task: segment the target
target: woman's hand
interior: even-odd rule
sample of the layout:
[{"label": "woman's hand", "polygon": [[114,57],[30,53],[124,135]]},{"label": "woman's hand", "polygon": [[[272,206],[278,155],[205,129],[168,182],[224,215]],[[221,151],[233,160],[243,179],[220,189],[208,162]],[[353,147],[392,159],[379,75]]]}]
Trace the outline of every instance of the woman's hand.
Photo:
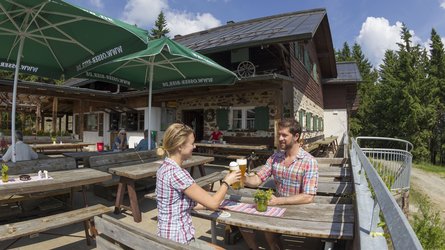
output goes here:
[{"label": "woman's hand", "polygon": [[229,185],[233,185],[232,184],[237,182],[240,181],[241,177],[241,172],[239,169],[238,171],[232,172],[227,174],[225,178],[224,177],[224,181],[228,183]]}]

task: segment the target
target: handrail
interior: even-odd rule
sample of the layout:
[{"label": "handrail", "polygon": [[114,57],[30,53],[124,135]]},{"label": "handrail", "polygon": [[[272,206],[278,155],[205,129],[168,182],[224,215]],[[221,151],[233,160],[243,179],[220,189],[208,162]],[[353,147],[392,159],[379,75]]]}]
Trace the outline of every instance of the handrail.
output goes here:
[{"label": "handrail", "polygon": [[[363,193],[362,190],[367,189],[368,181],[371,186],[375,194],[374,207],[379,207],[385,220],[385,223],[390,235],[394,249],[401,249],[405,250],[410,249],[423,249],[417,237],[404,214],[391,193],[365,153],[360,147],[357,141],[361,139],[370,139],[398,141],[406,144],[406,150],[405,155],[410,156],[409,150],[413,148],[412,144],[406,141],[398,139],[377,137],[358,137],[356,140],[352,137],[352,146],[350,152],[352,167],[353,167],[355,187],[357,199],[357,208],[358,226],[360,229],[360,247],[372,246],[376,249],[382,246],[382,238],[369,237],[375,230],[377,217],[376,212],[365,208],[370,205],[366,203],[366,198],[370,198],[369,193]],[[385,164],[389,162],[394,159],[385,159]],[[410,165],[403,169],[411,169]],[[401,158],[395,158],[398,160]]]}]

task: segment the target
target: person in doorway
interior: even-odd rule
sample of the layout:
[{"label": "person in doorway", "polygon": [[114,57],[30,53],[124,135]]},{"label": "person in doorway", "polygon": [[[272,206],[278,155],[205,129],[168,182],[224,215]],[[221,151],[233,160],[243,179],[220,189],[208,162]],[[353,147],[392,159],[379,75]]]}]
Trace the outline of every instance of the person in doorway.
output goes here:
[{"label": "person in doorway", "polygon": [[215,126],[215,127],[213,131],[210,136],[210,141],[218,141],[222,140],[223,136],[223,133],[220,131],[218,126]]},{"label": "person in doorway", "polygon": [[[23,142],[23,136],[22,132],[17,130],[15,133],[16,139],[16,144],[15,142],[16,148],[16,161],[24,161],[29,160],[38,159],[38,155],[30,146]],[[2,157],[2,161],[5,162],[12,160],[12,145],[11,145],[6,152]]]},{"label": "person in doorway", "polygon": [[127,149],[128,149],[128,142],[125,129],[121,129],[115,139],[112,147],[113,151],[123,151]]},{"label": "person in doorway", "polygon": [[138,151],[144,151],[148,150],[148,129],[147,129],[145,130],[144,131],[144,138],[140,140],[140,141],[136,147],[135,150]]},{"label": "person in doorway", "polygon": [[[257,187],[272,175],[276,188],[276,192],[268,203],[269,205],[302,204],[312,203],[317,192],[318,180],[318,164],[315,158],[307,152],[303,150],[300,143],[301,127],[296,120],[289,118],[281,120],[278,124],[278,135],[280,151],[270,156],[261,170],[256,175],[250,176],[243,176],[245,185],[251,187]],[[254,231],[243,228],[239,229],[250,249],[259,249],[256,241]],[[265,237],[270,249],[281,249],[280,234],[265,232]]]},{"label": "person in doorway", "polygon": [[182,167],[183,162],[191,157],[194,146],[195,136],[192,129],[186,125],[178,123],[174,123],[166,129],[163,139],[163,145],[157,149],[157,154],[165,158],[156,175],[156,187],[158,218],[158,236],[172,240],[180,243],[187,244],[199,247],[199,243],[194,240],[195,229],[192,223],[192,219],[190,213],[192,209],[202,209],[207,208],[212,210],[216,210],[224,199],[226,193],[230,185],[240,180],[241,176],[240,171],[230,173],[225,176],[219,189],[214,195],[210,195],[207,191],[203,189],[196,183],[187,170]]}]

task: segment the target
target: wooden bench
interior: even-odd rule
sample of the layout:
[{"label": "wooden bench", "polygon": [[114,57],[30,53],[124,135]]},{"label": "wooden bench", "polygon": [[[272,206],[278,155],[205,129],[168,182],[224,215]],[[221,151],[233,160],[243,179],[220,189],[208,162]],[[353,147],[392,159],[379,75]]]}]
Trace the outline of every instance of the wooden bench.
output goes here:
[{"label": "wooden bench", "polygon": [[[93,156],[89,157],[89,162],[88,167],[96,169],[108,173],[110,168],[120,167],[155,161],[158,158],[155,151],[134,151],[130,152],[125,152],[112,154]],[[99,184],[94,185],[93,188],[94,194],[98,196],[106,199],[112,201],[116,197],[116,193],[117,185],[119,182],[119,176],[113,175],[112,180]],[[140,189],[146,188],[147,181],[141,181]]]},{"label": "wooden bench", "polygon": [[97,248],[98,250],[107,249],[107,250],[124,249],[178,249],[182,250],[191,249],[195,250],[200,249],[222,249],[222,248],[207,242],[196,239],[195,240],[203,244],[198,248],[193,246],[181,244],[158,236],[131,226],[107,215],[103,215],[102,217],[95,217],[94,221],[99,234],[96,238]]},{"label": "wooden bench", "polygon": [[[96,216],[101,215],[107,213],[111,211],[111,209],[101,204],[90,206],[91,207],[82,208],[44,217],[40,217],[35,219],[2,225],[0,227],[0,241],[8,240],[22,237],[36,234],[38,233],[65,226],[81,222],[84,222],[84,224],[88,224],[88,220]],[[90,245],[90,236],[88,232],[87,227],[85,229],[87,244]]]}]

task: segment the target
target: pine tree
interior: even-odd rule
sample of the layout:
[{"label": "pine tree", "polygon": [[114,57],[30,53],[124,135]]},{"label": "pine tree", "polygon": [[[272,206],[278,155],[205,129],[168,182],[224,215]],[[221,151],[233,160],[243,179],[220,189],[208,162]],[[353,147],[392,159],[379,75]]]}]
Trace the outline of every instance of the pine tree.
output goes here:
[{"label": "pine tree", "polygon": [[337,51],[336,54],[336,61],[339,62],[353,61],[353,57],[351,55],[351,51],[349,46],[347,42],[344,42],[343,47],[342,49]]},{"label": "pine tree", "polygon": [[167,27],[166,28],[167,24],[163,11],[161,11],[155,23],[155,27],[151,29],[150,34],[150,39],[155,39],[163,37],[165,37],[170,31]]},{"label": "pine tree", "polygon": [[431,155],[430,160],[434,165],[436,162],[437,153],[440,153],[440,163],[443,164],[445,159],[445,132],[444,134],[445,126],[445,53],[443,44],[440,37],[433,28],[431,32],[430,54],[430,58],[428,66],[428,82],[430,83],[431,95],[436,98],[436,103],[437,117],[435,117],[435,123],[432,130],[433,135],[430,144],[430,149]]}]

